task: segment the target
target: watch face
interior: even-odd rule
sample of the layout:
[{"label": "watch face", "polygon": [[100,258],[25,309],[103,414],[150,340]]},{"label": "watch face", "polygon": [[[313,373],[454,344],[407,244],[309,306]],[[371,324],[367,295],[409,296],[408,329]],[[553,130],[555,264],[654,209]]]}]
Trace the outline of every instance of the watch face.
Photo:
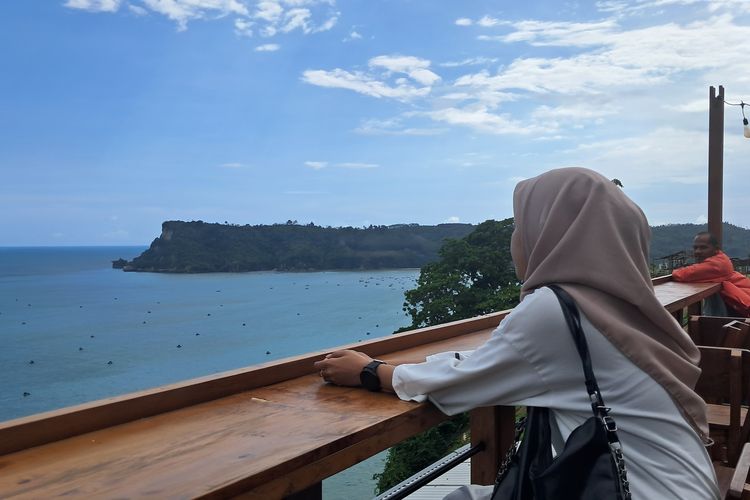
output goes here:
[{"label": "watch face", "polygon": [[379,378],[376,373],[374,373],[368,370],[362,372],[360,377],[362,385],[366,388],[370,390],[378,390],[380,387],[380,383]]},{"label": "watch face", "polygon": [[378,391],[381,389],[381,385],[380,380],[377,374],[377,368],[382,362],[375,360],[367,365],[360,374],[360,381],[363,387],[371,391]]}]

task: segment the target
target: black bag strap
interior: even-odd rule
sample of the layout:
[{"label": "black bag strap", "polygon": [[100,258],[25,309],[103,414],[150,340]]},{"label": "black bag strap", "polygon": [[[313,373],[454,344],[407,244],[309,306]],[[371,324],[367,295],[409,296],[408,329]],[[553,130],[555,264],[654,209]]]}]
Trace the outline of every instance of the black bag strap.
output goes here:
[{"label": "black bag strap", "polygon": [[595,402],[593,398],[596,397],[596,403],[603,403],[596,379],[593,372],[591,360],[586,339],[581,326],[580,314],[574,301],[570,295],[563,289],[557,285],[553,284],[548,286],[556,295],[560,303],[564,317],[571,333],[582,363],[587,391],[592,398],[592,406]]},{"label": "black bag strap", "polygon": [[593,372],[591,360],[586,339],[581,326],[580,314],[573,298],[563,289],[556,284],[547,285],[556,295],[560,303],[567,324],[572,335],[582,363],[587,391],[589,395],[593,413],[602,420],[607,430],[608,439],[610,443],[619,442],[616,432],[617,428],[614,419],[608,415],[610,408],[606,407]]}]

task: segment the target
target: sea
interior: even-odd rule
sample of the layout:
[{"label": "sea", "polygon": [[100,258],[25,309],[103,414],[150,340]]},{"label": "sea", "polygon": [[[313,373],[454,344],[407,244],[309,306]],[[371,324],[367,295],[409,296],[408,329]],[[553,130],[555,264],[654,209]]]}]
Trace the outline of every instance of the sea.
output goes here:
[{"label": "sea", "polygon": [[[111,261],[120,258],[131,260],[147,247],[0,247],[0,422],[11,419],[309,352],[389,335],[395,330],[410,323],[402,309],[405,291],[414,287],[420,270],[413,269],[367,271],[282,273],[274,272],[186,274],[136,273],[112,269]],[[323,482],[324,498],[336,500],[370,498],[374,492],[373,474],[382,470],[385,451]]]}]

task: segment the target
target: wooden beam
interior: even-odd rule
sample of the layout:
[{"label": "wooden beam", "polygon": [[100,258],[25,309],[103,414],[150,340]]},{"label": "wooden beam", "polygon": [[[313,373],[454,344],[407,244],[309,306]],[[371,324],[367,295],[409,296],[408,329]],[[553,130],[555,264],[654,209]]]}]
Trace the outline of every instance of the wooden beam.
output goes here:
[{"label": "wooden beam", "polygon": [[709,143],[708,166],[708,229],[717,239],[720,246],[722,242],[722,222],[723,216],[722,211],[723,189],[723,153],[724,131],[724,87],[720,85],[717,96],[715,88],[711,85],[709,99]]},{"label": "wooden beam", "polygon": [[506,406],[496,406],[494,407],[483,407],[475,409],[470,412],[471,438],[472,447],[483,442],[485,448],[471,459],[471,484],[489,485],[493,484],[499,467],[507,452],[515,441],[515,408]]}]

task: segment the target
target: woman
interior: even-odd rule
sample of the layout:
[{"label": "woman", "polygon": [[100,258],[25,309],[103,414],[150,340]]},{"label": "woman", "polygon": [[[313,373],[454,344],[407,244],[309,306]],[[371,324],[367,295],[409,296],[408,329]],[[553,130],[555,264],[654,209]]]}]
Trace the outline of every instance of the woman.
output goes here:
[{"label": "woman", "polygon": [[[544,285],[559,284],[573,297],[578,305],[596,376],[603,397],[617,423],[634,499],[719,499],[714,470],[703,443],[708,438],[704,403],[693,389],[699,375],[697,347],[654,297],[647,261],[650,230],[643,212],[614,184],[596,172],[580,168],[557,169],[517,184],[514,194],[515,229],[510,246],[517,275],[522,282],[521,303],[504,320],[486,343],[471,353],[445,353],[429,357],[425,363],[376,367],[376,374],[384,390],[393,391],[403,400],[429,400],[447,414],[454,414],[484,405],[520,405],[550,408],[554,449],[560,450],[571,431],[592,415],[580,361],[555,294]],[[325,380],[340,385],[360,385],[360,371],[372,361],[367,355],[353,351],[337,351],[315,365]],[[455,493],[463,498],[487,498],[492,488],[472,486]]]}]

